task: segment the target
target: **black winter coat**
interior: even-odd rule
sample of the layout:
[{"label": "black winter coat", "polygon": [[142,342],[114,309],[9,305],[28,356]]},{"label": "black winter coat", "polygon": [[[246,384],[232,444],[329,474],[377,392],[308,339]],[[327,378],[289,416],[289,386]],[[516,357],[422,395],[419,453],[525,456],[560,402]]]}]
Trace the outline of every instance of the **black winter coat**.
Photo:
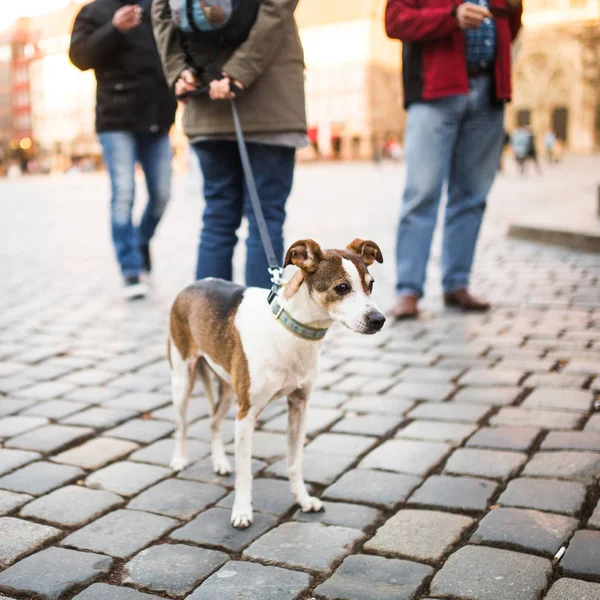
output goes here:
[{"label": "black winter coat", "polygon": [[69,56],[73,64],[81,70],[94,69],[97,82],[96,131],[138,131],[167,132],[173,123],[177,103],[165,80],[153,35],[150,11],[150,2],[146,0],[140,3],[143,9],[142,24],[123,34],[116,30],[112,24],[114,13],[128,2],[124,0],[95,0],[82,8],[75,20],[70,45]]}]

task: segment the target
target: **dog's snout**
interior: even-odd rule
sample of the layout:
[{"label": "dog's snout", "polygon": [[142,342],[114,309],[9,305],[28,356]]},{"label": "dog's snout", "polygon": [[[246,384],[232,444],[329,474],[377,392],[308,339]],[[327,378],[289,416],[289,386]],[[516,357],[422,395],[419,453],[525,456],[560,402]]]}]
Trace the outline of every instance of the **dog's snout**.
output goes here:
[{"label": "dog's snout", "polygon": [[373,312],[368,314],[367,319],[369,324],[372,328],[376,330],[380,330],[383,326],[386,320],[385,316],[379,312]]}]

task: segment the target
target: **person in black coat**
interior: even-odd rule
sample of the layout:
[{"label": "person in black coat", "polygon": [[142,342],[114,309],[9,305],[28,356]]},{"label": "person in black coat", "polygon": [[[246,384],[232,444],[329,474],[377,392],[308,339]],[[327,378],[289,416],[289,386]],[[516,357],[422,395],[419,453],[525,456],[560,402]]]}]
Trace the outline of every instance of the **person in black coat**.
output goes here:
[{"label": "person in black coat", "polygon": [[[149,245],[170,197],[172,151],[168,135],[174,120],[177,103],[165,80],[152,31],[149,0],[135,5],[122,0],[96,0],[82,7],[74,23],[69,53],[72,63],[82,71],[94,69],[97,82],[96,113],[96,126],[111,184],[111,230],[116,253],[125,284],[125,297],[131,299],[145,296],[149,290],[140,279],[140,275],[151,270]],[[149,199],[138,228],[132,224],[132,211],[135,193],[134,168],[138,160],[146,177]]]}]

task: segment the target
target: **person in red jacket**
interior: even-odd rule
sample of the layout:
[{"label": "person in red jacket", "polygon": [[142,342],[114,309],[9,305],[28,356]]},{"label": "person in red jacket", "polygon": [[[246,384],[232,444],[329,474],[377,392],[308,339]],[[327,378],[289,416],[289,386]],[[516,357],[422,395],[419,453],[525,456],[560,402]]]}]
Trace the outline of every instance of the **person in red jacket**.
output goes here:
[{"label": "person in red jacket", "polygon": [[487,196],[498,168],[504,137],[504,105],[511,97],[511,44],[521,27],[522,0],[388,0],[385,19],[387,36],[403,41],[403,78],[405,106],[408,110],[405,137],[407,177],[397,237],[397,299],[391,314],[398,319],[418,317],[418,300],[422,297],[429,254],[443,186],[447,183],[448,199],[445,212],[442,257],[442,280],[445,304],[466,310],[483,311],[489,309],[489,303],[471,296],[468,288],[471,268]]}]

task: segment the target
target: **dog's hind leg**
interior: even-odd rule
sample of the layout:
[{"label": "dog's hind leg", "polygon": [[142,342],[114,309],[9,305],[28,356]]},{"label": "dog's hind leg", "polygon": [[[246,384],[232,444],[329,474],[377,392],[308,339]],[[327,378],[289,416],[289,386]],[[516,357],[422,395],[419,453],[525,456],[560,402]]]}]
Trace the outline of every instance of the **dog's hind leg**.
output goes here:
[{"label": "dog's hind leg", "polygon": [[306,426],[309,390],[298,389],[288,397],[288,473],[292,494],[300,506],[303,512],[318,512],[323,510],[323,504],[320,499],[310,496],[306,487],[303,477],[303,456],[306,433]]},{"label": "dog's hind leg", "polygon": [[233,388],[227,383],[219,378],[219,398],[214,412],[212,416],[211,427],[212,462],[214,472],[220,475],[229,475],[232,471],[230,463],[226,456],[222,438],[222,432],[221,430],[222,420],[230,409],[233,398]]},{"label": "dog's hind leg", "polygon": [[193,387],[195,376],[195,358],[183,359],[174,344],[169,339],[169,355],[171,366],[171,379],[172,399],[175,410],[175,421],[176,425],[175,438],[175,447],[171,462],[171,468],[176,471],[180,471],[188,465],[186,411]]}]

